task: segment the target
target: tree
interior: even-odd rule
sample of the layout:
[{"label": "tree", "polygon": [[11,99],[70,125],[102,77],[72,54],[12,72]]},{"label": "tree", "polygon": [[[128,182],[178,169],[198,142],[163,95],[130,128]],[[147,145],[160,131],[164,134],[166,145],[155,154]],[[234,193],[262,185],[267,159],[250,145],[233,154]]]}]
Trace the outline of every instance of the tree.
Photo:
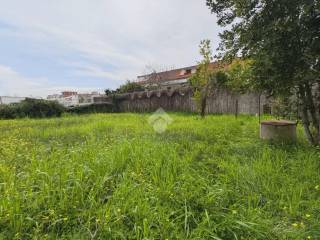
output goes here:
[{"label": "tree", "polygon": [[105,95],[110,96],[114,94],[114,90],[108,89],[105,90]]},{"label": "tree", "polygon": [[207,99],[215,83],[215,77],[213,72],[210,68],[210,64],[213,59],[212,54],[211,46],[210,44],[210,40],[202,40],[199,47],[201,56],[204,58],[199,62],[196,73],[189,79],[190,84],[194,89],[194,98],[197,104],[201,117],[205,117],[205,112],[207,103]]},{"label": "tree", "polygon": [[170,71],[174,69],[174,67],[169,67],[157,65],[146,65],[145,70],[146,74],[145,75],[145,80],[143,81],[147,81],[147,85],[146,83],[145,86],[148,90],[153,90],[160,89],[161,87],[161,83],[168,80],[170,76]]},{"label": "tree", "polygon": [[128,93],[133,92],[144,91],[144,89],[142,85],[138,83],[131,81],[127,80],[125,84],[121,85],[117,91],[119,93]]},{"label": "tree", "polygon": [[115,90],[107,89],[105,90],[105,94],[108,96],[112,96],[116,94],[121,94],[134,92],[143,91],[145,90],[143,86],[141,84],[131,81],[127,80],[125,84],[121,85],[120,87]]},{"label": "tree", "polygon": [[239,59],[234,59],[231,63],[231,64],[227,66],[224,72],[226,74],[225,83],[224,82],[225,87],[229,89],[234,92],[243,94],[251,91],[258,90],[254,83],[253,68],[252,69],[253,61],[250,59],[243,60]]},{"label": "tree", "polygon": [[320,27],[320,4],[318,0],[205,0],[212,12],[217,14],[219,25],[228,29],[219,35],[222,41],[219,47],[220,52],[219,56],[229,61],[238,57],[245,58],[249,58],[253,60],[253,75],[258,86],[266,91],[273,96],[290,97],[295,94],[300,104],[302,122],[308,139],[312,144],[320,144]]},{"label": "tree", "polygon": [[[243,59],[236,58],[228,65],[224,67],[223,71],[220,71],[217,75],[217,82],[219,87],[225,88],[231,91],[239,97],[239,94],[244,94],[250,92],[260,92],[256,84],[255,86],[252,66],[253,62],[251,59],[247,59],[243,60]],[[238,115],[238,104],[239,100],[237,97],[236,102],[235,113],[236,119]],[[259,122],[260,120],[260,110],[259,112]],[[259,97],[260,98],[261,92]],[[259,103],[260,106],[260,99]]]}]

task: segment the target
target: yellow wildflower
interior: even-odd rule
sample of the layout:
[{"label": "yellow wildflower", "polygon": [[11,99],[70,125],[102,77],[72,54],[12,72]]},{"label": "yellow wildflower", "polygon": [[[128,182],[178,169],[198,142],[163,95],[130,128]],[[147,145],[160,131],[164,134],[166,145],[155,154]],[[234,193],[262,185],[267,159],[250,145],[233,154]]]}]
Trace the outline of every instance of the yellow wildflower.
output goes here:
[{"label": "yellow wildflower", "polygon": [[294,227],[298,227],[299,226],[298,223],[293,223],[292,226]]},{"label": "yellow wildflower", "polygon": [[305,218],[310,218],[312,216],[309,214],[304,215],[307,217]]}]

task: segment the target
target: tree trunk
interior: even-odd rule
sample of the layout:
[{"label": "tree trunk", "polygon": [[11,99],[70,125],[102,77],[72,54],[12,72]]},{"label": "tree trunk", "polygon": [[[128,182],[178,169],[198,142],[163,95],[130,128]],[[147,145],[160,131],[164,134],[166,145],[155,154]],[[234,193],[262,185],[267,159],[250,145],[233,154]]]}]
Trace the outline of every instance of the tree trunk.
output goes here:
[{"label": "tree trunk", "polygon": [[306,94],[310,112],[313,125],[314,133],[314,144],[316,145],[320,145],[320,117],[318,113],[319,109],[316,109],[320,107],[318,106],[317,105],[317,101],[316,96],[314,96],[312,87],[308,84],[306,84]]},{"label": "tree trunk", "polygon": [[308,113],[306,106],[303,103],[302,106],[302,113],[301,111],[302,122],[307,139],[311,144],[316,144],[314,143],[314,139],[313,137],[310,129],[310,125]]},{"label": "tree trunk", "polygon": [[259,120],[259,125],[261,122],[261,95],[259,92],[258,104],[258,108]]},{"label": "tree trunk", "polygon": [[317,93],[316,101],[317,115],[319,120],[318,125],[319,130],[318,135],[318,145],[320,145],[320,81],[317,82],[318,86]]},{"label": "tree trunk", "polygon": [[206,117],[205,116],[206,110],[207,99],[207,96],[203,96],[201,100],[201,113],[200,113],[202,118]]},{"label": "tree trunk", "polygon": [[238,113],[239,109],[238,111],[239,106],[238,99],[236,99],[235,112],[235,116],[236,120],[238,117]]},{"label": "tree trunk", "polygon": [[316,124],[318,130],[317,135],[317,145],[320,145],[320,81],[317,81],[316,84],[315,95],[314,99],[315,99],[314,103],[315,107],[315,114],[318,120],[317,126]]},{"label": "tree trunk", "polygon": [[317,130],[318,128],[318,121],[319,123],[317,116],[314,100],[312,92],[312,90],[309,84],[305,84],[306,98],[308,103],[308,107],[310,112],[313,125]]},{"label": "tree trunk", "polygon": [[206,110],[207,102],[208,95],[210,90],[209,89],[209,85],[206,85],[201,94],[201,109],[200,114],[202,118],[204,118],[206,114]]},{"label": "tree trunk", "polygon": [[[319,135],[320,137],[319,125],[320,120],[318,116],[317,115],[316,108],[314,103],[314,99],[312,95],[312,90],[308,84],[304,84],[306,85],[300,85],[299,88],[299,95],[301,102],[301,106],[302,110],[301,112],[302,122],[306,136],[309,142],[314,145],[318,145],[320,144]],[[312,132],[312,126],[315,130],[315,133]],[[311,116],[311,120],[310,122],[310,118]]]}]

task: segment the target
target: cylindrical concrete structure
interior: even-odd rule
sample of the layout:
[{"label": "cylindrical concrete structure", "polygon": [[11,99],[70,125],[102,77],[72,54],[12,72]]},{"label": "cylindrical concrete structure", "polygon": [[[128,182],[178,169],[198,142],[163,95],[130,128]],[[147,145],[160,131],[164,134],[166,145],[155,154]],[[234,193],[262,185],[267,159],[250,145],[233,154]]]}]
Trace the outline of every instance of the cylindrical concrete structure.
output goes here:
[{"label": "cylindrical concrete structure", "polygon": [[279,120],[270,120],[266,121],[262,121],[260,125],[260,139],[279,141],[291,142],[295,142],[297,137],[296,134],[296,123],[291,121]]}]

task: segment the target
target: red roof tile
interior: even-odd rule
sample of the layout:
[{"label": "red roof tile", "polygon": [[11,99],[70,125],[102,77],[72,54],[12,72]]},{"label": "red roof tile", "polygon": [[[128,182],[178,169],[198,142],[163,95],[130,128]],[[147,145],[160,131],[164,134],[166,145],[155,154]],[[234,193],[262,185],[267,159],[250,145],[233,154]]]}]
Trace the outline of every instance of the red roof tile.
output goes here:
[{"label": "red roof tile", "polygon": [[[140,83],[153,83],[171,81],[182,79],[187,79],[189,78],[194,74],[190,71],[195,71],[198,65],[194,65],[196,66],[193,66],[177,69],[161,72],[157,73],[153,73],[145,75],[139,76],[137,82]],[[221,63],[217,62],[212,62],[214,63],[210,63],[210,68],[215,69],[219,68]],[[182,74],[184,70],[185,72],[186,73]]]}]

